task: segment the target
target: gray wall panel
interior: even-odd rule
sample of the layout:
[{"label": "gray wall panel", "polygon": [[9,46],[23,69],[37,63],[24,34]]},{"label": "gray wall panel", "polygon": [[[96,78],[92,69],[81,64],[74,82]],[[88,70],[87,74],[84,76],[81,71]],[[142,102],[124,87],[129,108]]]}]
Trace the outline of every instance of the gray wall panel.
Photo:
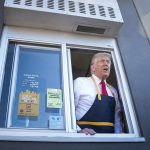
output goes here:
[{"label": "gray wall panel", "polygon": [[121,55],[123,60],[129,83],[134,101],[135,104],[138,117],[143,132],[146,137],[149,137],[150,133],[150,129],[149,126],[150,122],[150,118],[148,114],[150,114],[150,108],[149,110],[150,102],[150,94],[149,90],[150,84],[149,76],[150,72],[150,46],[141,24],[140,19],[139,19],[133,3],[131,0],[118,0],[121,10],[125,23],[121,29],[120,32],[118,39],[118,43],[120,50]]},{"label": "gray wall panel", "polygon": [[150,18],[150,1],[148,0],[141,0],[143,1],[139,0],[133,0],[139,14],[139,15],[144,27],[145,27],[145,30],[149,39],[150,42],[150,20],[149,22]]}]

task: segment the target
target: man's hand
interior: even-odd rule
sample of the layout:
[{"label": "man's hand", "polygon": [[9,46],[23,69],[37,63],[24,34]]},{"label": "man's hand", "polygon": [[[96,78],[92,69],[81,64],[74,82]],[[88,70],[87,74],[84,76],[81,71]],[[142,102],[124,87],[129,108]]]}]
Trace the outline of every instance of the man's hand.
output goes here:
[{"label": "man's hand", "polygon": [[90,134],[91,135],[95,135],[96,133],[93,129],[87,128],[83,128],[85,129],[81,129],[78,133],[85,133],[86,135]]}]

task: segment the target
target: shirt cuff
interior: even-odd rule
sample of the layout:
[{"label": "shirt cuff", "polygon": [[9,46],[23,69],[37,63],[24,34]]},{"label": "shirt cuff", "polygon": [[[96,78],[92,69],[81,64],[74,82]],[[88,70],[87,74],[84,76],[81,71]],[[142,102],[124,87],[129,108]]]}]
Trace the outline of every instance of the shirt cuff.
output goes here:
[{"label": "shirt cuff", "polygon": [[77,131],[78,133],[81,129],[77,124]]}]

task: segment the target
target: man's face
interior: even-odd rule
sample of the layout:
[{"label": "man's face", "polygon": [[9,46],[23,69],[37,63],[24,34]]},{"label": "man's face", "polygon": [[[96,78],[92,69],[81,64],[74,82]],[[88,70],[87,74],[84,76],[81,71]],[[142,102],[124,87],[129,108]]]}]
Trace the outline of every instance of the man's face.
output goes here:
[{"label": "man's face", "polygon": [[91,67],[92,72],[99,78],[102,80],[103,80],[107,79],[110,73],[111,63],[111,61],[109,57],[105,56],[100,56],[96,58],[93,65]]}]

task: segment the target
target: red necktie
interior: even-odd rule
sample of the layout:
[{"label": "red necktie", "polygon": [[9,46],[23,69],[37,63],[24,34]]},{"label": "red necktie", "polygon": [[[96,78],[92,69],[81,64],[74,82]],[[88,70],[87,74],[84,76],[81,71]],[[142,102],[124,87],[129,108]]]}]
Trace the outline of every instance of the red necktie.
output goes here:
[{"label": "red necktie", "polygon": [[104,81],[101,81],[102,90],[102,94],[108,96],[108,94],[106,90],[106,85]]}]

